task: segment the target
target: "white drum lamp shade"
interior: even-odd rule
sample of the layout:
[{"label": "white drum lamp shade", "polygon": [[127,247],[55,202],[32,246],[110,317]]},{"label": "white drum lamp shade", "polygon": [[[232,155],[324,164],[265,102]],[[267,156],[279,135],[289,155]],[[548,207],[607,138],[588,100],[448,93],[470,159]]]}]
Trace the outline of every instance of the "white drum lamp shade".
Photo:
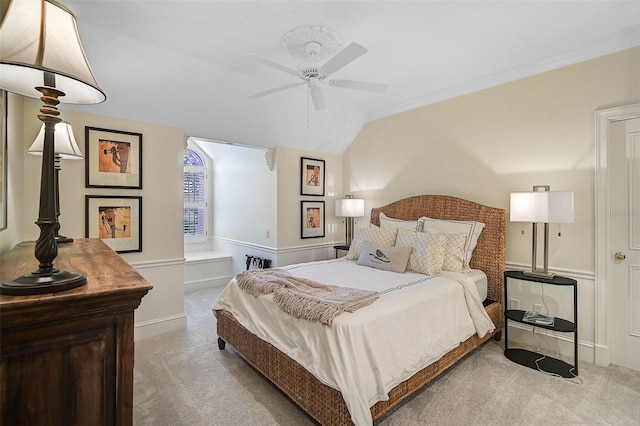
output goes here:
[{"label": "white drum lamp shade", "polygon": [[338,217],[364,217],[364,199],[345,198],[343,199],[336,200],[335,207],[335,215]]},{"label": "white drum lamp shade", "polygon": [[[533,224],[532,243],[532,270],[523,273],[552,280],[555,274],[548,272],[549,223],[574,223],[574,192],[549,191],[549,186],[534,186],[534,192],[515,192],[510,194],[510,222],[529,222]],[[538,268],[537,263],[537,229],[537,223],[544,223],[544,248],[543,269]],[[544,191],[538,191],[541,187]]]},{"label": "white drum lamp shade", "polygon": [[516,222],[545,223],[573,223],[574,219],[574,199],[573,192],[545,191],[543,192],[519,192],[511,193],[510,200],[510,222]]},{"label": "white drum lamp shade", "polygon": [[350,195],[348,195],[343,199],[338,199],[335,203],[335,217],[345,217],[345,244],[349,247],[353,239],[354,227],[354,218],[364,216],[364,199],[358,199],[354,198]]}]

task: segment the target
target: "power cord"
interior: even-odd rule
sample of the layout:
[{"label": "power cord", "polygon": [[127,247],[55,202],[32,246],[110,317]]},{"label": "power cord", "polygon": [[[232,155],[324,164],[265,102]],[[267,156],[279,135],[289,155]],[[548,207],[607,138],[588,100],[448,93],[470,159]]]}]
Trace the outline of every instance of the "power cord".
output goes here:
[{"label": "power cord", "polygon": [[[539,371],[550,376],[557,377],[561,378],[569,382],[574,384],[581,385],[584,383],[582,378],[575,374],[575,367],[571,367],[568,371],[573,377],[571,378],[567,378],[559,374],[543,370],[540,366],[539,363],[544,360],[547,356],[543,355],[541,357],[535,360],[535,364],[538,370]],[[546,303],[544,292],[544,285],[540,282],[542,300],[545,312],[544,314],[548,316],[550,312]],[[535,324],[532,328],[532,333],[538,344],[536,352],[541,353],[541,342],[537,335],[535,331],[536,327]],[[549,350],[552,351],[552,349],[549,344]]]},{"label": "power cord", "polygon": [[[547,371],[541,368],[539,364],[542,361],[546,358],[546,355],[541,354],[541,357],[535,360],[535,364],[538,371],[542,372],[542,373],[553,377],[557,377],[574,384],[581,385],[584,383],[583,379],[578,376],[575,372],[575,367],[572,367],[567,371],[574,377],[568,378],[556,373]],[[538,337],[535,331],[536,327],[535,324],[532,328],[532,333],[537,342],[537,347],[536,352],[541,353],[541,342]],[[549,350],[551,351],[552,349],[549,344]],[[544,304],[544,298],[543,301]]]},{"label": "power cord", "polygon": [[545,309],[545,315],[549,315],[549,310],[545,300],[544,291],[544,284],[540,283],[541,289],[541,294],[543,305]]}]

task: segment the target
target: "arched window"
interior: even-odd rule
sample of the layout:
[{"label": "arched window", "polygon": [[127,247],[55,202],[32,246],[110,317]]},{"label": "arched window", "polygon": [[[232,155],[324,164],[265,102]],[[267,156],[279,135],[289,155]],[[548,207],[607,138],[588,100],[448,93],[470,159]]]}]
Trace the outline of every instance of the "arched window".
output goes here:
[{"label": "arched window", "polygon": [[183,182],[183,197],[184,207],[183,228],[185,243],[197,243],[206,242],[207,238],[208,225],[207,186],[207,168],[206,163],[201,155],[191,148],[187,148],[184,153],[183,166],[184,175]]}]

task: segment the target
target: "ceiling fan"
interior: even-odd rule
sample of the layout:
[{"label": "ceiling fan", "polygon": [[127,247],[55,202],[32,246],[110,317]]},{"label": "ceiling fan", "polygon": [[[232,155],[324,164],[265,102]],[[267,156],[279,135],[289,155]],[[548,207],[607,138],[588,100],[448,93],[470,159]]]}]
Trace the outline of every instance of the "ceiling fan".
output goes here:
[{"label": "ceiling fan", "polygon": [[[297,66],[297,70],[252,53],[244,55],[258,62],[297,77],[299,81],[294,82],[251,95],[249,98],[258,98],[306,84],[307,88],[307,101],[310,97],[316,111],[326,109],[326,101],[320,85],[324,84],[334,87],[361,90],[379,93],[386,91],[388,85],[378,83],[341,79],[329,79],[330,76],[367,52],[364,47],[356,43],[352,43],[340,51],[342,43],[337,33],[327,28],[320,26],[299,27],[285,34],[283,42],[289,53],[298,58],[303,59]],[[327,57],[331,58],[322,63]]]}]

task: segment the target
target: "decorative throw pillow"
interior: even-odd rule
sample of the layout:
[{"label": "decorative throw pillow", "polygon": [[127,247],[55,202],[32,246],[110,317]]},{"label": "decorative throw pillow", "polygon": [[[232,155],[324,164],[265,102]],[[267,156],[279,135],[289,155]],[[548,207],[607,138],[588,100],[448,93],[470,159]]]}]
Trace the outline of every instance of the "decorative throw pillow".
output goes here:
[{"label": "decorative throw pillow", "polygon": [[462,272],[468,270],[468,266],[465,266],[465,246],[467,238],[467,234],[463,233],[455,234],[447,233],[443,233],[444,239],[444,257],[442,269],[444,271]]},{"label": "decorative throw pillow", "polygon": [[405,272],[407,264],[412,248],[408,247],[391,247],[374,245],[369,242],[365,242],[362,246],[359,258],[356,264],[394,272]]},{"label": "decorative throw pillow", "polygon": [[379,214],[380,228],[390,228],[407,229],[416,230],[419,222],[418,220],[413,220],[407,221],[388,217],[382,212]]},{"label": "decorative throw pillow", "polygon": [[439,275],[442,271],[442,267],[444,259],[444,234],[436,234],[417,232],[401,229],[399,229],[396,239],[396,247],[410,247],[413,249],[409,257],[408,268],[409,270],[429,275]]},{"label": "decorative throw pillow", "polygon": [[415,271],[421,273],[428,275],[438,275],[442,272],[443,268],[445,253],[445,238],[444,234],[433,234],[426,232],[417,234],[415,249]]},{"label": "decorative throw pillow", "polygon": [[480,235],[486,224],[479,222],[469,221],[446,220],[427,218],[429,217],[422,217],[418,220],[423,223],[423,231],[426,231],[434,233],[465,233],[467,236],[464,249],[465,255],[465,266],[468,266]]},{"label": "decorative throw pillow", "polygon": [[357,260],[360,255],[361,248],[364,242],[369,241],[376,245],[389,247],[394,246],[397,232],[397,229],[369,228],[359,228],[355,230],[355,234],[346,257],[347,260]]}]

